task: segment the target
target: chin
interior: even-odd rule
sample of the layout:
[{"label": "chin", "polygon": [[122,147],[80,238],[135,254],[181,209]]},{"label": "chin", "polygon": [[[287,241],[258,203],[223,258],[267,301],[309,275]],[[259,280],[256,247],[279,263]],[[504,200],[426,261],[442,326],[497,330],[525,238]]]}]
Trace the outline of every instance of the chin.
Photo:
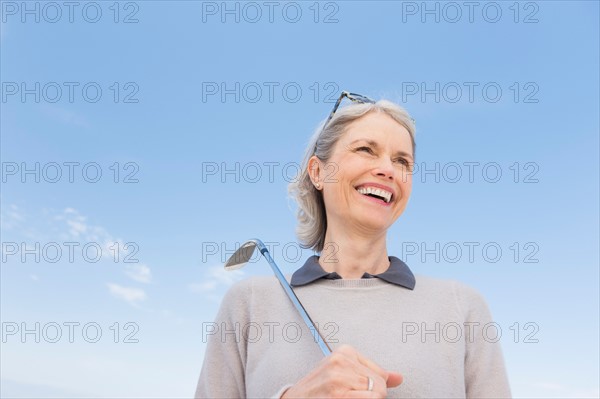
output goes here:
[{"label": "chin", "polygon": [[361,220],[360,219],[359,224],[363,226],[367,229],[369,230],[380,231],[386,231],[393,223],[390,224],[390,221],[386,219],[387,220],[379,220],[375,219],[375,221],[372,217],[367,220]]}]

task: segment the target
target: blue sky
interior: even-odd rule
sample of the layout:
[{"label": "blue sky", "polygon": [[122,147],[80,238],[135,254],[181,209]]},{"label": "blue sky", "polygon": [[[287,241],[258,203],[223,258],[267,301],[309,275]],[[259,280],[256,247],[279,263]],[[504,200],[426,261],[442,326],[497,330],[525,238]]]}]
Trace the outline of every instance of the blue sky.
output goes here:
[{"label": "blue sky", "polygon": [[599,9],[596,1],[474,2],[471,9],[462,2],[275,2],[271,9],[262,2],[204,2],[194,1],[78,2],[71,8],[59,3],[2,1],[1,37],[1,241],[2,397],[187,397],[193,394],[203,358],[202,325],[213,320],[222,296],[233,282],[254,275],[271,274],[264,260],[233,274],[222,271],[222,259],[244,240],[256,236],[271,244],[272,255],[285,273],[293,273],[311,253],[296,244],[294,208],[285,193],[310,136],[342,89],[402,103],[417,120],[417,171],[409,207],[388,234],[388,252],[404,259],[415,273],[462,281],[482,291],[503,333],[502,344],[515,397],[599,397],[598,153],[599,143]]}]

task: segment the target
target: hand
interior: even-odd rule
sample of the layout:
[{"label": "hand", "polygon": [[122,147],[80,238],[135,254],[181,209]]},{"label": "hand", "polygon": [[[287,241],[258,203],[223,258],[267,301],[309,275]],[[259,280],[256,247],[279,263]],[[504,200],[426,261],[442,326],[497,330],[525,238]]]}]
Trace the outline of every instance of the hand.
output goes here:
[{"label": "hand", "polygon": [[[342,345],[319,363],[316,368],[290,388],[282,395],[281,399],[304,398],[316,397],[321,398],[385,398],[387,394],[387,388],[396,387],[402,383],[403,379],[401,374],[385,370],[380,367],[370,360],[364,357],[349,345]],[[373,389],[368,392],[369,376],[373,381]]]}]

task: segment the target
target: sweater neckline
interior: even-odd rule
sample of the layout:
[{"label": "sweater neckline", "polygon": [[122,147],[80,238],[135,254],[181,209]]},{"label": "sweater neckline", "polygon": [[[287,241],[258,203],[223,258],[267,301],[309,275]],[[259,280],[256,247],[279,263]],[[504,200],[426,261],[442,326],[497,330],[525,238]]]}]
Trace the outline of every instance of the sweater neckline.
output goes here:
[{"label": "sweater neckline", "polygon": [[351,288],[360,288],[383,287],[394,287],[394,285],[383,280],[375,277],[374,278],[362,279],[322,279],[314,282],[312,285],[316,285],[328,288],[336,288],[340,289]]}]

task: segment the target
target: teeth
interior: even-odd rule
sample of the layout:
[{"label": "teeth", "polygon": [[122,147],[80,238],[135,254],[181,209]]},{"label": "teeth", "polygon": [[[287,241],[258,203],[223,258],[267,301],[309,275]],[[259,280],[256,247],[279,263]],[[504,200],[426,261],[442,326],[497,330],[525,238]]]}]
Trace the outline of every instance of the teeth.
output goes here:
[{"label": "teeth", "polygon": [[387,204],[391,201],[392,193],[389,192],[385,190],[373,187],[367,186],[369,187],[359,187],[357,190],[359,193],[364,195],[371,194],[378,196],[384,199]]}]

